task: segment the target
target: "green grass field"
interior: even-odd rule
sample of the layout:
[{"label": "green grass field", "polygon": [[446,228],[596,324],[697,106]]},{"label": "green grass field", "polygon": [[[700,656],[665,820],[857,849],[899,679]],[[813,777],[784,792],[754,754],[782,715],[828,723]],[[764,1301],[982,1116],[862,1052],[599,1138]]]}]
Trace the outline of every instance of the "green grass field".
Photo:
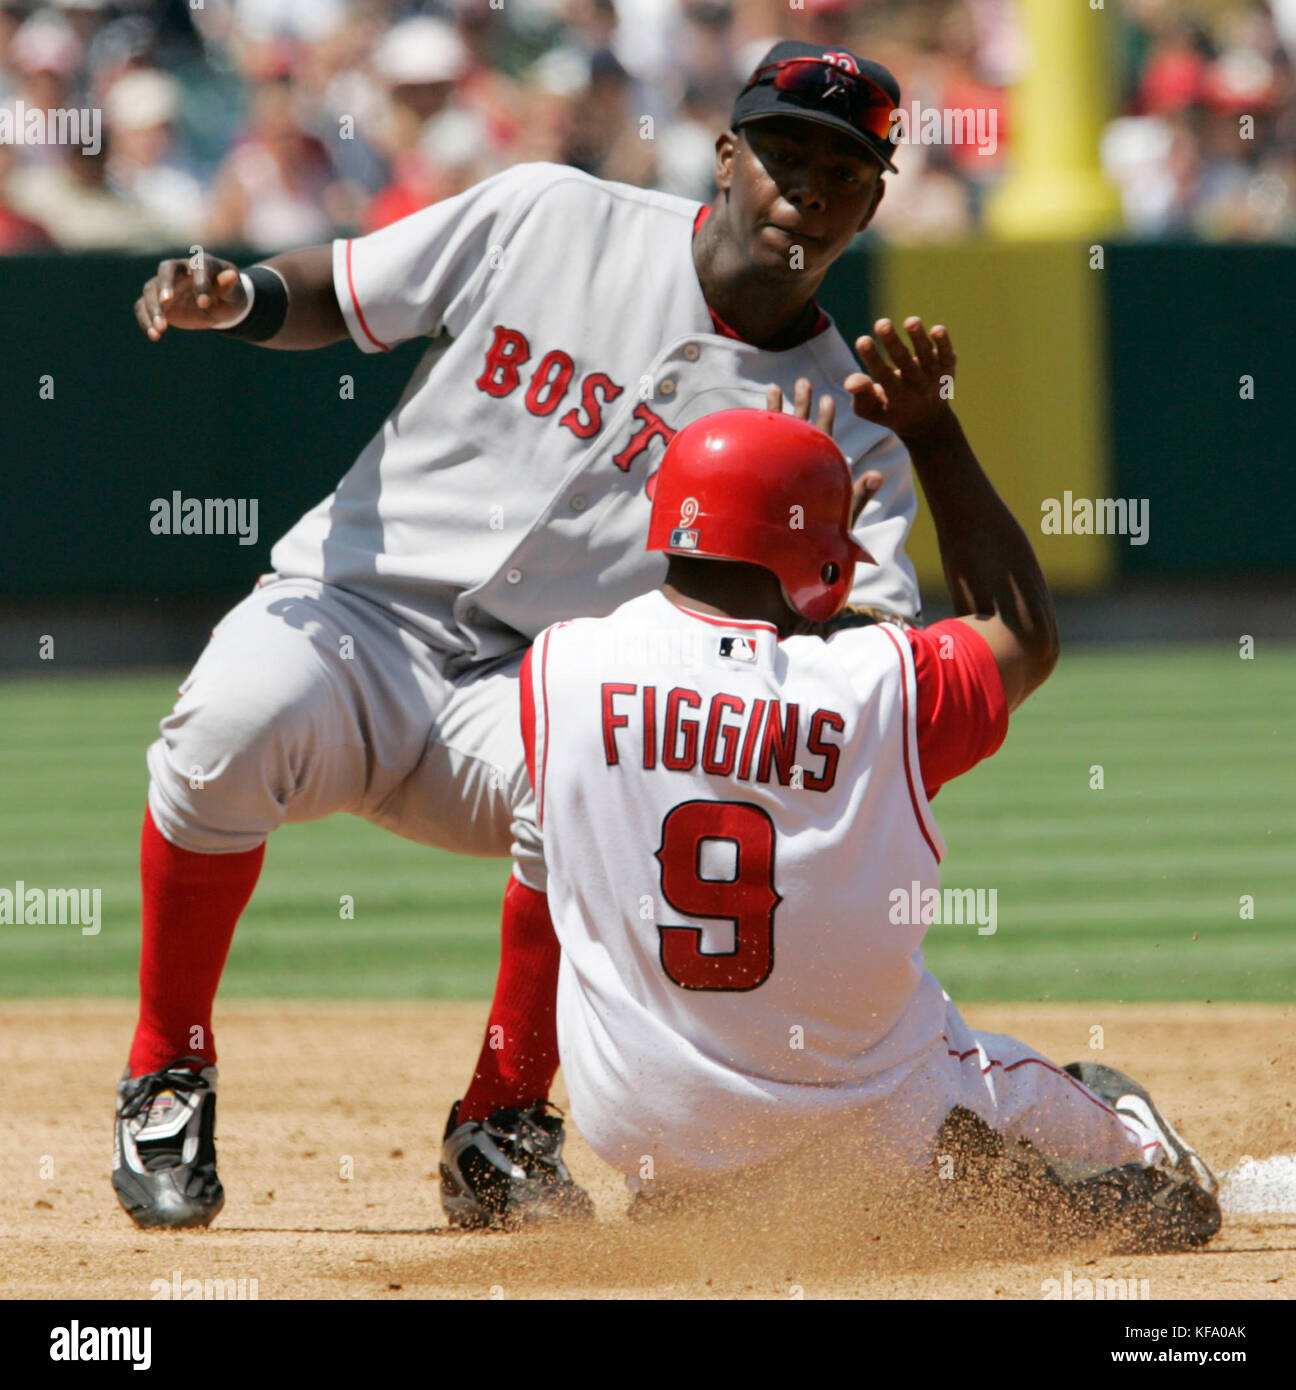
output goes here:
[{"label": "green grass field", "polygon": [[[1070,651],[1050,684],[1019,714],[1000,755],[939,795],[935,807],[950,848],[942,876],[947,886],[997,889],[998,932],[981,937],[974,926],[932,928],[928,960],[956,999],[1293,999],[1296,995],[1296,805],[1290,792],[1296,737],[1296,650],[1268,648],[1244,662],[1228,647]],[[0,926],[0,996],[129,995],[134,990],[138,910],[136,846],[145,788],[144,750],[174,698],[176,672],[148,672],[123,676],[34,678],[0,683],[0,886],[102,888],[103,930],[84,937],[75,926]],[[237,935],[223,988],[224,997],[392,998],[488,996],[494,979],[498,899],[508,872],[505,862],[455,858],[417,847],[350,817],[280,830],[272,840],[262,881]],[[339,920],[339,898],[354,897],[355,921]],[[1091,768],[1102,766],[1104,789],[1091,790]],[[1244,894],[1254,900],[1254,920],[1241,916]]]}]

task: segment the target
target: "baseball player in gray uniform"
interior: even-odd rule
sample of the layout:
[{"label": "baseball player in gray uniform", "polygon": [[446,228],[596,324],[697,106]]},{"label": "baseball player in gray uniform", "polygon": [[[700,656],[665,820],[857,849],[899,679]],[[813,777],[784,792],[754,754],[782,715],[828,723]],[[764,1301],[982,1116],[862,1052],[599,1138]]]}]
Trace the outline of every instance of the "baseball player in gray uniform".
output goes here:
[{"label": "baseball player in gray uniform", "polygon": [[[546,1101],[557,1063],[554,1005],[559,955],[545,899],[544,863],[519,731],[517,669],[533,637],[562,618],[604,615],[662,582],[664,559],[644,549],[654,474],[666,444],[684,424],[722,408],[766,405],[771,384],[808,418],[814,396],[838,403],[836,438],[868,500],[855,531],[877,564],[860,568],[851,601],[913,620],[920,596],[903,544],[916,507],[902,414],[855,415],[843,383],[860,365],[814,297],[825,273],[877,211],[894,151],[888,133],[900,90],[886,69],[846,53],[788,41],[774,47],[746,84],[716,145],[717,196],[710,208],[548,164],[521,165],[371,235],[284,254],[245,271],[205,253],[162,263],[134,306],[141,329],[155,342],[170,328],[213,331],[275,349],[312,350],[350,338],[366,353],[418,338],[429,344],[398,404],[336,488],[272,548],[270,574],[219,623],[148,752],[150,781],[142,840],[143,925],[140,1018],[118,1095],[113,1182],[122,1205],[140,1226],[206,1226],[224,1203],[214,1152],[216,1054],[210,1013],[236,923],[256,884],[268,835],[280,825],[349,811],[415,841],[463,853],[514,858],[503,910],[501,974],[481,1060],[446,1129],[442,1201],[452,1222],[470,1226],[589,1214],[589,1203],[562,1164],[563,1125]],[[883,319],[874,332],[889,347],[896,329]]]}]

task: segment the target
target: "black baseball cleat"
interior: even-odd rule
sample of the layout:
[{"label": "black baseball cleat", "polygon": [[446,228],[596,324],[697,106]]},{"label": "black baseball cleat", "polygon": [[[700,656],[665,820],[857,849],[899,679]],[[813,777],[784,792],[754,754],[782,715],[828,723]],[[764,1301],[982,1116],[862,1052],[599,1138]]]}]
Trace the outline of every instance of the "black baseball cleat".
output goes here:
[{"label": "black baseball cleat", "polygon": [[1186,1173],[1170,1168],[1129,1164],[1106,1169],[1052,1160],[1052,1170],[1063,1186],[1071,1212],[1081,1228],[1086,1226],[1108,1238],[1114,1253],[1174,1253],[1195,1249],[1208,1243],[1220,1230],[1221,1214],[1217,1199]]},{"label": "black baseball cleat", "polygon": [[[1111,1165],[1061,1159],[1039,1152],[1027,1138],[1006,1139],[973,1113],[957,1106],[945,1120],[938,1138],[937,1159],[953,1159],[953,1169],[939,1174],[965,1181],[938,1184],[954,1197],[967,1196],[978,1201],[986,1191],[1007,1194],[1040,1221],[1060,1223],[1057,1228],[1068,1237],[1100,1239],[1116,1253],[1170,1253],[1193,1249],[1207,1243],[1219,1230],[1221,1217],[1217,1198],[1187,1169],[1137,1164]],[[1122,1095],[1135,1083],[1113,1072],[1122,1081]]]},{"label": "black baseball cleat", "polygon": [[487,1121],[458,1122],[459,1102],[455,1103],[447,1122],[440,1165],[441,1203],[451,1227],[515,1230],[527,1225],[558,1221],[581,1222],[593,1219],[593,1205],[588,1195],[574,1182],[561,1157],[565,1137],[561,1113],[546,1100],[525,1108],[497,1108]]},{"label": "black baseball cleat", "polygon": [[1222,1217],[1218,1199],[1218,1182],[1202,1158],[1168,1122],[1146,1090],[1126,1075],[1102,1064],[1078,1061],[1063,1068],[1121,1115],[1128,1116],[1156,1135],[1166,1155],[1166,1164],[1126,1172],[1126,1184],[1147,1215],[1146,1241],[1149,1247],[1167,1250],[1194,1248],[1205,1244],[1219,1231]]},{"label": "black baseball cleat", "polygon": [[1120,1114],[1128,1116],[1156,1134],[1166,1154],[1169,1167],[1194,1182],[1211,1197],[1217,1196],[1218,1182],[1206,1164],[1167,1121],[1145,1089],[1126,1075],[1105,1065],[1088,1062],[1074,1062],[1063,1067],[1067,1072]]},{"label": "black baseball cleat", "polygon": [[[122,1207],[140,1228],[187,1228],[208,1226],[224,1205],[224,1191],[217,1175],[214,1137],[217,1069],[194,1057],[181,1057],[160,1071],[133,1078],[127,1074],[118,1082],[112,1183]],[[189,1062],[199,1063],[201,1071],[190,1070]]]}]

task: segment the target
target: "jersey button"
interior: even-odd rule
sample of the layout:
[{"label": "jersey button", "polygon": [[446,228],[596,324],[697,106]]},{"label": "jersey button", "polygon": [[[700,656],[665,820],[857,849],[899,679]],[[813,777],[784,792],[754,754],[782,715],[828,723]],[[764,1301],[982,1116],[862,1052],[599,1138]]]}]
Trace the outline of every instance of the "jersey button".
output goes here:
[{"label": "jersey button", "polygon": [[698,345],[693,343],[688,343],[683,349],[683,355],[685,359],[691,362],[697,361],[700,355],[700,349]]},{"label": "jersey button", "polygon": [[587,501],[584,495],[578,495],[572,497],[570,501],[570,505],[573,511],[580,512],[584,510],[587,505]]},{"label": "jersey button", "polygon": [[663,396],[670,396],[674,394],[676,387],[674,379],[670,378],[666,378],[659,383],[658,389]]},{"label": "jersey button", "polygon": [[514,568],[507,571],[505,578],[507,582],[513,586],[522,582],[523,576],[522,572],[518,569]]}]

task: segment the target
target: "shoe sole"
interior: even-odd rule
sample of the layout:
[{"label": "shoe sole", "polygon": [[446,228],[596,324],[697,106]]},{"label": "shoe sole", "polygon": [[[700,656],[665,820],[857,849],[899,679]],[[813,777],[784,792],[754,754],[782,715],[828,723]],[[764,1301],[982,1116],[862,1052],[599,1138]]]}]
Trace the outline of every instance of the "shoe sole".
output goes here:
[{"label": "shoe sole", "polygon": [[580,1224],[594,1219],[593,1205],[587,1194],[573,1184],[570,1189],[563,1188],[560,1195],[553,1191],[526,1191],[520,1198],[507,1203],[502,1211],[487,1209],[444,1162],[439,1169],[441,1184],[441,1205],[450,1226],[468,1230],[516,1231],[526,1227],[563,1223]]},{"label": "shoe sole", "polygon": [[202,1204],[186,1201],[170,1209],[158,1204],[156,1197],[134,1173],[120,1171],[113,1174],[112,1185],[122,1208],[139,1229],[190,1229],[207,1227],[222,1210],[225,1202],[224,1190],[220,1188],[212,1200]]},{"label": "shoe sole", "polygon": [[481,1207],[476,1198],[464,1190],[446,1164],[442,1163],[439,1168],[441,1188],[441,1205],[449,1226],[469,1230],[479,1230],[490,1229],[503,1219]]},{"label": "shoe sole", "polygon": [[117,1190],[120,1205],[137,1228],[144,1230],[167,1229],[194,1229],[207,1228],[220,1213],[224,1205],[224,1199],[207,1210],[195,1209],[187,1213],[163,1213],[150,1206],[133,1207],[127,1203],[121,1192]]}]

